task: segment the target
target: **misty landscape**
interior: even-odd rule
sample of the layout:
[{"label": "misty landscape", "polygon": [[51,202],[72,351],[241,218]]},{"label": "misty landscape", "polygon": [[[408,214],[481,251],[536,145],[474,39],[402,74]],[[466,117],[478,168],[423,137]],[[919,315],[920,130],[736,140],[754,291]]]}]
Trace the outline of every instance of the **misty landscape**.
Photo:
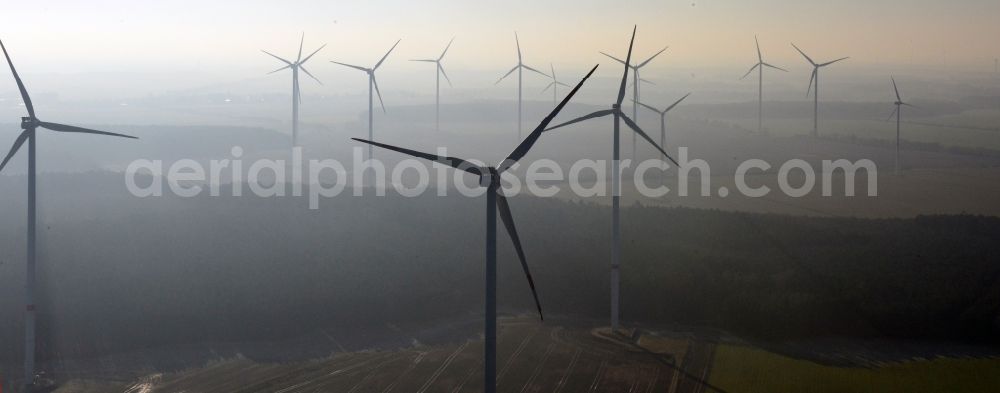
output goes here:
[{"label": "misty landscape", "polygon": [[[1000,387],[1000,75],[997,65],[998,3],[972,0],[952,7],[919,1],[881,25],[873,14],[851,23],[860,10],[878,15],[899,1],[745,5],[637,2],[630,11],[607,4],[544,3],[538,10],[566,14],[557,21],[490,6],[443,1],[426,10],[409,4],[303,4],[304,17],[270,4],[212,4],[182,20],[197,4],[141,6],[108,0],[86,10],[77,5],[11,5],[10,19],[47,17],[63,23],[45,34],[18,20],[0,31],[5,56],[0,85],[0,140],[6,147],[0,181],[0,392],[921,392],[991,392]],[[815,11],[829,16],[814,26],[796,19]],[[84,28],[77,15],[109,23]]]}]

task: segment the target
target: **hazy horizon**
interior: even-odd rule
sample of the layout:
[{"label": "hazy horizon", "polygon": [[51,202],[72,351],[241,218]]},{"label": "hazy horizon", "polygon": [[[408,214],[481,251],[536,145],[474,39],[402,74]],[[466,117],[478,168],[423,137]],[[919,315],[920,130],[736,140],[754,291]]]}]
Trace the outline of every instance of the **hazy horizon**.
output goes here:
[{"label": "hazy horizon", "polygon": [[[759,36],[766,61],[788,68],[792,72],[780,79],[805,86],[809,72],[807,64],[788,43],[794,42],[818,61],[850,56],[850,61],[839,65],[830,74],[849,75],[877,72],[943,74],[993,71],[994,59],[1000,55],[1000,26],[992,20],[1000,13],[1000,2],[983,0],[956,3],[921,1],[821,1],[730,3],[711,1],[640,1],[617,5],[596,1],[535,3],[518,1],[492,5],[447,1],[418,4],[400,1],[365,3],[304,1],[297,4],[222,1],[209,3],[186,1],[147,5],[105,0],[83,4],[67,1],[9,4],[0,35],[29,86],[37,94],[56,89],[45,84],[49,80],[84,78],[59,90],[67,97],[87,95],[71,87],[124,86],[95,93],[131,97],[200,88],[234,90],[229,84],[263,83],[267,92],[283,92],[288,86],[287,74],[265,75],[282,64],[261,53],[262,49],[290,59],[296,55],[301,34],[305,33],[305,53],[328,44],[307,66],[325,85],[304,78],[302,91],[307,95],[357,94],[365,91],[363,74],[328,62],[334,60],[367,66],[374,63],[398,38],[403,41],[380,71],[384,91],[403,90],[432,94],[433,69],[408,59],[436,57],[453,36],[456,40],[444,63],[457,89],[486,89],[516,62],[514,31],[519,33],[526,63],[547,72],[552,63],[562,80],[576,79],[595,62],[605,64],[596,77],[614,77],[612,62],[597,52],[604,51],[623,58],[632,24],[639,25],[634,57],[644,59],[666,46],[670,48],[643,71],[647,78],[713,77],[735,81],[755,62],[754,35]],[[8,97],[17,91],[9,78],[0,81],[0,97]],[[541,88],[548,81],[530,74],[524,83]],[[514,90],[509,80],[495,88],[500,94]]]}]

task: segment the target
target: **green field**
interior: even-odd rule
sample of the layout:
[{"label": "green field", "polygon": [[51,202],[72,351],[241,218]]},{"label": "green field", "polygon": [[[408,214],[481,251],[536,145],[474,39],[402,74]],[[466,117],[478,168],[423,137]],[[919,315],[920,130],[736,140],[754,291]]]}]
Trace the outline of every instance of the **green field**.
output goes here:
[{"label": "green field", "polygon": [[1000,385],[1000,359],[968,359],[938,358],[930,360],[918,360],[884,365],[874,368],[833,367],[787,357],[757,349],[741,346],[719,345],[716,350],[715,359],[709,379],[710,383],[732,393],[764,392],[769,393],[792,392],[842,393],[861,392],[898,392],[902,393],[941,392],[996,392]]}]

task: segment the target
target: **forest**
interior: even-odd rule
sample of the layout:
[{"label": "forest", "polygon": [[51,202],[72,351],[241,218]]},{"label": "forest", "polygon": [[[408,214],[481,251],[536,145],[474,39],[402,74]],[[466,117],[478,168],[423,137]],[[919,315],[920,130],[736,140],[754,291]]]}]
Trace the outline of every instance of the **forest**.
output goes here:
[{"label": "forest", "polygon": [[[40,225],[40,324],[43,353],[53,356],[70,348],[81,354],[202,342],[263,340],[296,336],[327,327],[356,328],[404,323],[429,325],[482,312],[484,198],[421,196],[352,197],[349,192],[325,202],[321,210],[309,210],[305,198],[224,197],[167,197],[139,199],[124,193],[120,174],[90,173],[83,175],[52,175],[42,178],[44,225]],[[1000,307],[1000,219],[973,215],[926,216],[904,219],[817,218],[641,206],[623,206],[623,321],[630,325],[679,325],[709,328],[763,340],[830,336],[908,338],[993,342],[1000,332],[997,318]],[[510,202],[547,316],[606,319],[609,305],[610,208],[596,204],[517,196]],[[0,231],[0,309],[5,316],[20,315],[23,283],[23,212],[12,190],[2,196],[13,203],[0,219],[8,223]],[[505,313],[533,313],[531,298],[509,239],[499,232],[500,308]],[[14,361],[20,345],[20,317],[0,320],[0,361]],[[110,342],[112,347],[96,348],[96,342]]]}]

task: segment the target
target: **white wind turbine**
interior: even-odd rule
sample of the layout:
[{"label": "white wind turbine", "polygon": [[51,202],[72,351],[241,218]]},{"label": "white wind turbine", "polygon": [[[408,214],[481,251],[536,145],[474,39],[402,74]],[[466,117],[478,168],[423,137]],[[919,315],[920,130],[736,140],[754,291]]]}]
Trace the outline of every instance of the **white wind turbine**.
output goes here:
[{"label": "white wind turbine", "polygon": [[[845,57],[825,63],[816,63],[793,43],[792,46],[812,65],[813,69],[810,81],[809,88],[813,90],[814,96],[814,122],[813,137],[818,136],[818,101],[819,79],[819,72],[820,68],[828,66],[835,63],[849,58],[850,57]],[[809,93],[807,88],[807,98]]]},{"label": "white wind turbine", "polygon": [[517,122],[518,132],[518,139],[521,139],[522,133],[522,110],[523,70],[526,69],[548,78],[549,76],[538,70],[523,63],[523,59],[518,37],[515,31],[515,39],[517,48],[518,62],[513,68],[501,77],[498,80],[495,84],[499,84],[504,79],[515,71],[518,71],[518,118]]},{"label": "white wind turbine", "polygon": [[326,46],[325,44],[303,59],[302,53],[304,42],[304,33],[303,33],[300,44],[298,55],[295,61],[290,61],[263,50],[262,51],[286,64],[286,65],[267,74],[272,74],[287,69],[292,69],[292,143],[293,147],[298,146],[299,114],[299,105],[301,102],[301,95],[299,83],[299,69],[320,84],[323,84],[303,66],[312,57]]},{"label": "white wind turbine", "polygon": [[767,67],[786,72],[787,70],[770,64],[763,61],[759,43],[755,35],[755,40],[758,58],[758,62],[740,79],[744,79],[752,73],[756,68],[759,73],[758,77],[759,81],[758,92],[758,133],[763,133],[762,121],[763,91],[763,73],[764,67]]},{"label": "white wind turbine", "polygon": [[554,68],[554,67],[550,62],[551,76],[552,80],[542,91],[543,93],[552,87],[553,93],[553,101],[554,105],[558,103],[558,86],[572,87],[562,82],[558,81]]},{"label": "white wind turbine", "polygon": [[27,141],[28,177],[26,273],[25,312],[25,345],[24,374],[26,391],[30,391],[34,383],[36,350],[35,345],[36,315],[37,311],[35,303],[36,241],[37,232],[36,201],[36,139],[37,129],[41,128],[59,132],[93,134],[138,139],[132,136],[43,121],[39,120],[36,115],[32,101],[1,40],[0,45],[18,88],[25,108],[29,115],[21,118],[21,127],[23,131],[16,139],[11,149],[0,164],[0,172]]},{"label": "white wind turbine", "polygon": [[902,101],[898,88],[894,79],[894,77],[891,77],[893,87],[896,98],[894,111],[890,115],[888,120],[892,118],[892,116],[896,116],[896,129],[895,152],[895,174],[899,175],[900,163],[899,157],[900,145],[901,115],[901,109],[903,106],[914,107],[913,105]]},{"label": "white wind turbine", "polygon": [[441,63],[455,38],[451,40],[443,51],[440,56],[435,59],[415,59],[410,61],[434,63],[436,65],[435,104],[435,130],[439,132],[440,118],[440,79],[443,75],[451,88],[451,83]]},{"label": "white wind turbine", "polygon": [[616,331],[619,326],[621,242],[620,219],[620,133],[620,123],[624,122],[628,128],[644,139],[660,151],[665,157],[678,166],[677,162],[671,157],[658,145],[631,119],[621,110],[625,95],[629,69],[628,62],[631,58],[636,29],[634,28],[627,55],[624,70],[616,100],[612,105],[610,109],[600,110],[560,124],[550,127],[546,131],[552,130],[579,122],[611,115],[613,119],[613,140],[611,177],[612,199],[612,232],[611,275],[611,328]]},{"label": "white wind turbine", "polygon": [[[369,68],[333,61],[330,62],[337,64],[356,69],[365,72],[368,76],[369,91],[368,98],[368,140],[373,140],[373,90],[378,96],[383,112],[385,112],[385,107],[380,93],[375,75],[375,71],[379,68],[402,39],[398,40],[373,67]],[[373,153],[373,147],[369,145],[368,154],[368,159],[372,159]]]},{"label": "white wind turbine", "polygon": [[[633,70],[633,80],[631,84],[633,88],[633,96],[632,100],[633,104],[633,121],[638,122],[638,102],[641,102],[640,89],[640,83],[647,83],[652,84],[652,82],[642,79],[640,75],[640,70],[647,65],[654,59],[668,49],[670,47],[668,46],[662,49],[642,62],[637,64],[630,64],[607,53],[601,51],[600,53],[624,65],[626,65]],[[636,158],[637,141],[635,133],[632,136],[632,159]]]}]

